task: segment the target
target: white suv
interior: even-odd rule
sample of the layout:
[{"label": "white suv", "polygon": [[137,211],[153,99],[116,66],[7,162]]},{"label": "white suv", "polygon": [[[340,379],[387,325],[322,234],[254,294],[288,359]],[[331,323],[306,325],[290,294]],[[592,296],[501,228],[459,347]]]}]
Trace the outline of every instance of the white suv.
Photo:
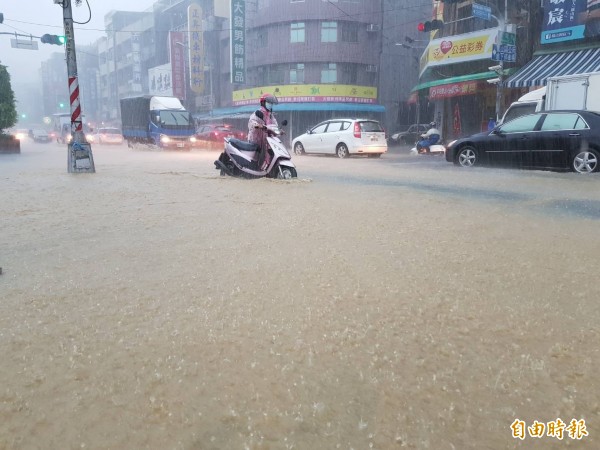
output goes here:
[{"label": "white suv", "polygon": [[369,119],[331,119],[320,123],[292,141],[292,147],[296,155],[301,155],[307,153],[335,154],[342,159],[354,154],[366,154],[370,157],[379,157],[388,150],[385,132],[379,122]]}]

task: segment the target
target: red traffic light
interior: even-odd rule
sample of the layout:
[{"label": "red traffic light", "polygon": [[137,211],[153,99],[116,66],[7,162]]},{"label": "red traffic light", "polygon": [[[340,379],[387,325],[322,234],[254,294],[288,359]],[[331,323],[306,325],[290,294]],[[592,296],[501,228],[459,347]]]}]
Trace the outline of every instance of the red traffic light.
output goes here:
[{"label": "red traffic light", "polygon": [[425,22],[423,23],[419,23],[417,27],[418,31],[423,32],[429,32],[443,28],[444,24],[442,20],[434,19],[435,20]]}]

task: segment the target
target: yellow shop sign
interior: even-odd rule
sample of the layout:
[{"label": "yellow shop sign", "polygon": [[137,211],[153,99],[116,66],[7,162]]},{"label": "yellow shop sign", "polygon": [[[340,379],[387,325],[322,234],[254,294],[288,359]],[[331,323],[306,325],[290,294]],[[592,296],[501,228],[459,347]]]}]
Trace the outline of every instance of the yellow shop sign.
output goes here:
[{"label": "yellow shop sign", "polygon": [[288,103],[291,102],[331,102],[354,103],[362,103],[375,104],[377,97],[377,88],[370,86],[340,85],[324,84],[315,84],[313,85],[290,85],[266,86],[233,91],[233,106],[239,106],[251,104],[256,104],[263,93],[270,93],[275,95],[280,102]]}]

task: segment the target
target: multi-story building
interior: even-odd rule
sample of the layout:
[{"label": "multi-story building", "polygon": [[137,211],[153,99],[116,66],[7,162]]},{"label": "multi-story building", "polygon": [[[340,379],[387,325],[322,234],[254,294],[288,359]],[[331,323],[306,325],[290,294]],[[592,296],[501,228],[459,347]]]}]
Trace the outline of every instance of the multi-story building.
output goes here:
[{"label": "multi-story building", "polygon": [[433,2],[433,15],[428,21],[433,30],[429,35],[431,40],[421,58],[419,83],[413,90],[419,94],[420,110],[427,120],[435,120],[442,129],[443,135],[449,139],[479,131],[486,127],[490,118],[498,118],[510,103],[530,88],[546,85],[548,77],[600,71],[600,2],[596,0],[494,0],[490,1],[446,0]]},{"label": "multi-story building", "polygon": [[[267,92],[277,95],[281,103],[276,108],[281,118],[285,117],[290,124],[290,135],[295,135],[322,120],[336,116],[352,116],[373,117],[385,122],[386,107],[391,109],[388,119],[396,124],[401,103],[408,101],[411,72],[416,77],[416,68],[411,55],[395,45],[423,12],[425,1],[393,2],[389,1],[341,0],[334,2],[319,0],[259,0],[239,5],[243,10],[233,12],[226,30],[220,34],[220,98],[225,100],[222,108],[213,110],[213,116],[231,118],[241,115],[240,125],[257,106],[260,95]],[[245,25],[236,30],[236,23]],[[232,35],[234,40],[233,49],[230,43]]]},{"label": "multi-story building", "polygon": [[147,93],[147,70],[142,69],[153,65],[154,53],[154,16],[152,12],[112,11],[105,16],[105,28],[109,30],[107,36],[98,42],[99,88],[103,102],[100,107],[101,115],[99,119],[105,122],[118,121],[120,116],[119,107],[119,98]]}]

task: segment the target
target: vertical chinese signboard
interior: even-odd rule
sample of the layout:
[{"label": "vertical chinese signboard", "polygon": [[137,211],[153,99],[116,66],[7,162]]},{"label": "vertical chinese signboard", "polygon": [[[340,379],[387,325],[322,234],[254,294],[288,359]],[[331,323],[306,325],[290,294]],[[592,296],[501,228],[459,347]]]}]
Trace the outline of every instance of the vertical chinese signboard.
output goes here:
[{"label": "vertical chinese signboard", "polygon": [[185,78],[185,67],[184,52],[185,48],[183,32],[169,32],[170,55],[172,75],[172,84],[173,96],[182,99],[186,99]]},{"label": "vertical chinese signboard", "polygon": [[245,46],[245,0],[231,0],[231,33],[230,40],[231,62],[231,84],[246,84],[246,69]]},{"label": "vertical chinese signboard", "polygon": [[205,61],[205,56],[203,35],[202,22],[202,8],[193,2],[188,8],[189,53],[189,71],[190,87],[193,92],[200,94],[204,93],[205,87],[205,75],[204,71]]}]

